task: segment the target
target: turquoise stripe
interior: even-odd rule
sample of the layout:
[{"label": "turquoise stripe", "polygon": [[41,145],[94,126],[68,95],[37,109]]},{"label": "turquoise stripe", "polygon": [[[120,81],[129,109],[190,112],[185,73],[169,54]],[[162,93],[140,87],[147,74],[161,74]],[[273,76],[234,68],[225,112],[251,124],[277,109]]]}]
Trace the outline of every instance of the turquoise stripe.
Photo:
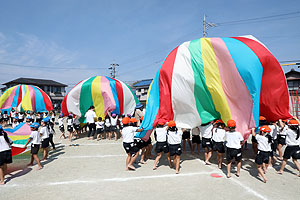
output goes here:
[{"label": "turquoise stripe", "polygon": [[35,97],[35,108],[32,108],[36,111],[34,112],[45,112],[47,111],[44,99],[40,91],[41,90],[39,90],[35,87],[31,85],[29,86],[33,87],[35,94],[34,93]]},{"label": "turquoise stripe", "polygon": [[246,85],[251,95],[253,102],[253,114],[256,125],[260,124],[259,123],[260,96],[262,76],[263,72],[263,68],[258,57],[256,55],[249,47],[240,41],[232,38],[222,38],[226,45],[230,53],[239,73]]},{"label": "turquoise stripe", "polygon": [[113,113],[114,113],[118,115],[120,115],[120,109],[119,102],[117,94],[116,83],[116,81],[107,76],[104,77],[107,78],[109,81],[112,92],[116,105],[115,111],[114,109],[112,112]]}]

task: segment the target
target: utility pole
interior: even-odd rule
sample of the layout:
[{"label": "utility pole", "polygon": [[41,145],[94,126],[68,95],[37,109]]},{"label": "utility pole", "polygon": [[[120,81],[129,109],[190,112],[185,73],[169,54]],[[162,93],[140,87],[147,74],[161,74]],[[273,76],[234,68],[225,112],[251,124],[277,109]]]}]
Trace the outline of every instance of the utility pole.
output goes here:
[{"label": "utility pole", "polygon": [[112,67],[107,68],[111,70],[110,72],[110,76],[113,78],[117,77],[116,76],[116,66],[119,66],[119,64],[114,63],[109,65]]},{"label": "utility pole", "polygon": [[204,13],[203,24],[203,37],[206,37],[208,35],[207,30],[207,29],[212,27],[216,27],[217,25],[213,23],[206,22],[206,17]]}]

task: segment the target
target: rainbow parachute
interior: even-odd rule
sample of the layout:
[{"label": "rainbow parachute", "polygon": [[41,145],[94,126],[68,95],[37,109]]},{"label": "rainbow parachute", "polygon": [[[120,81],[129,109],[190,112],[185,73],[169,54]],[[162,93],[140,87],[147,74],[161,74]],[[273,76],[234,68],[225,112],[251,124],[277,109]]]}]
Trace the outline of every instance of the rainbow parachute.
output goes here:
[{"label": "rainbow parachute", "polygon": [[97,117],[102,117],[103,119],[108,112],[119,114],[133,114],[136,106],[139,102],[135,95],[133,93],[128,85],[118,80],[105,76],[94,76],[78,83],[65,97],[62,103],[62,111],[65,116],[72,113],[78,116],[84,116],[87,111],[91,105],[95,105],[95,110]]},{"label": "rainbow parachute", "polygon": [[[172,51],[167,57],[157,73],[151,85],[148,95],[147,105],[144,119],[141,126],[146,130],[152,130],[155,126],[160,118],[166,121],[174,120],[180,128],[192,128],[209,122],[216,119],[221,119],[225,122],[231,119],[235,120],[237,124],[237,130],[243,134],[245,139],[248,139],[250,129],[259,125],[259,115],[265,116],[268,121],[274,121],[280,119],[285,119],[291,117],[289,113],[289,96],[285,76],[278,62],[265,46],[252,36],[243,36],[245,37],[222,38],[203,38],[183,43]],[[150,131],[138,134],[139,137],[149,137]]]},{"label": "rainbow parachute", "polygon": [[31,85],[18,85],[10,88],[6,90],[0,98],[0,109],[7,110],[9,110],[14,107],[17,107],[19,111],[28,111],[43,112],[53,110],[53,106],[51,101],[48,95],[42,90],[39,87]]},{"label": "rainbow parachute", "polygon": [[26,143],[31,133],[31,130],[28,124],[24,123],[21,123],[13,129],[4,129],[4,131],[8,134],[9,138],[13,140],[13,143],[11,147],[12,153],[13,156],[17,155],[25,151],[27,149],[23,147]]}]

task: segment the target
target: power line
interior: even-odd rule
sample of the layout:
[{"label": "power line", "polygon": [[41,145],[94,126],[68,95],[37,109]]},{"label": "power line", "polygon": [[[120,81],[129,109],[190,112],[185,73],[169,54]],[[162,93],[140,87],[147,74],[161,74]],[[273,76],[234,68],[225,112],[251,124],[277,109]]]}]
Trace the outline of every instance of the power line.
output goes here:
[{"label": "power line", "polygon": [[279,63],[293,63],[300,62],[300,60],[289,60],[285,61],[279,61]]}]

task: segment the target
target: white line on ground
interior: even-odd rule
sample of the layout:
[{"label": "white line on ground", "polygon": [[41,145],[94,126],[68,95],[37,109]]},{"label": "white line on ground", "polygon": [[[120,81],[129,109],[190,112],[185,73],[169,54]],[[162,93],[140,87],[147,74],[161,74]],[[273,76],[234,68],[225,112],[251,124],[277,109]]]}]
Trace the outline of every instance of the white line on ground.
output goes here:
[{"label": "white line on ground", "polygon": [[[232,178],[227,179],[231,181],[232,181],[236,184],[245,189],[247,192],[252,194],[261,199],[266,200],[267,200],[267,198],[254,190],[251,188],[245,185],[236,179]],[[192,155],[188,155],[191,157],[195,159],[199,162],[205,164],[205,162],[196,157]],[[214,170],[215,168],[209,165],[205,165],[209,168]]]},{"label": "white line on ground", "polygon": [[128,155],[125,154],[121,154],[117,155],[94,155],[90,156],[86,155],[78,156],[62,156],[58,158],[72,158],[70,159],[75,158],[103,158],[118,157],[124,157]]},{"label": "white line on ground", "polygon": [[[118,142],[114,142],[112,143],[79,143],[79,147],[82,146],[95,146],[110,145],[121,145],[123,144]],[[66,146],[72,145],[70,144],[63,144]],[[76,144],[76,142],[73,142],[73,144]]]}]

